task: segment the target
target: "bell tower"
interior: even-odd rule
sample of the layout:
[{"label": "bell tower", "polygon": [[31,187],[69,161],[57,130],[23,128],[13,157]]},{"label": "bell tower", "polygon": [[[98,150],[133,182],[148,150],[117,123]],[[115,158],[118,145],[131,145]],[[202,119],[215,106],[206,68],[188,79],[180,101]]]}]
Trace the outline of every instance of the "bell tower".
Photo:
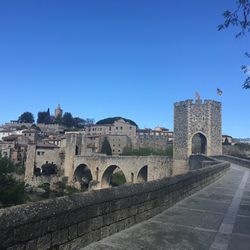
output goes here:
[{"label": "bell tower", "polygon": [[61,118],[63,113],[63,111],[60,106],[60,104],[58,104],[57,108],[55,110],[55,118]]}]

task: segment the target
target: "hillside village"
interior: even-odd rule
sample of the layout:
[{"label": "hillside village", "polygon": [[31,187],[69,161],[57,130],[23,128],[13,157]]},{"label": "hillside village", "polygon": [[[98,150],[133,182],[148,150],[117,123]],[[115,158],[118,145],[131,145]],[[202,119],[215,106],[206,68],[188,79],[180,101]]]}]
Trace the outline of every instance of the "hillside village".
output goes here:
[{"label": "hillside village", "polygon": [[[63,124],[53,123],[29,123],[17,121],[12,121],[1,126],[0,129],[0,151],[1,155],[9,158],[13,162],[24,166],[26,161],[27,155],[28,145],[35,145],[35,170],[37,174],[42,174],[42,165],[51,164],[60,165],[61,158],[63,157],[67,134],[82,134],[86,139],[86,144],[89,152],[98,154],[103,153],[113,155],[131,154],[135,151],[144,150],[144,154],[146,153],[150,154],[152,149],[154,154],[165,152],[172,147],[173,137],[173,132],[165,128],[159,127],[152,129],[147,128],[143,129],[139,129],[133,121],[118,117],[101,120],[95,124],[89,123],[77,128],[75,127],[68,127]],[[50,120],[61,120],[63,116],[63,111],[59,104]]]}]

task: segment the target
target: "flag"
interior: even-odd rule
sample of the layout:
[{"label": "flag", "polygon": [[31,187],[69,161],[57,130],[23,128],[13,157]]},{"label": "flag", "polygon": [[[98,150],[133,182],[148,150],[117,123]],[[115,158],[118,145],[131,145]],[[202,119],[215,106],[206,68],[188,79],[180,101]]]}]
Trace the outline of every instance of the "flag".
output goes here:
[{"label": "flag", "polygon": [[221,89],[217,88],[217,95],[221,96],[223,92],[222,91]]}]

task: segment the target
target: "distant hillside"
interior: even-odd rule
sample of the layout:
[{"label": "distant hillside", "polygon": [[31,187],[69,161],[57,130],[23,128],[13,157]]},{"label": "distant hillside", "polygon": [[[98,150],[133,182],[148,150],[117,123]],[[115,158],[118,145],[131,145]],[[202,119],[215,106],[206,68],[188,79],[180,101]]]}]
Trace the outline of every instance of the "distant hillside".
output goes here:
[{"label": "distant hillside", "polygon": [[132,120],[121,117],[110,117],[108,118],[107,118],[100,120],[97,122],[95,123],[98,124],[112,124],[116,121],[120,119],[122,119],[126,122],[128,122],[128,123],[137,127],[139,126],[133,121]]}]

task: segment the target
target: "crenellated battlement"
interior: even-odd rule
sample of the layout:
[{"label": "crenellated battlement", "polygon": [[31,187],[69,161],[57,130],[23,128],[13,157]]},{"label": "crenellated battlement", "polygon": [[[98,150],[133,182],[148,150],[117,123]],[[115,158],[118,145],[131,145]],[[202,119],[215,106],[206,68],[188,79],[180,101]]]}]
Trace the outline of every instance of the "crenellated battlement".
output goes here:
[{"label": "crenellated battlement", "polygon": [[201,146],[199,153],[203,153],[207,155],[217,155],[222,153],[221,138],[221,103],[217,101],[208,99],[202,100],[199,97],[195,100],[189,99],[184,101],[176,102],[174,105],[174,158],[180,160],[187,160],[189,156],[198,150],[194,150],[194,141],[200,142]]}]

